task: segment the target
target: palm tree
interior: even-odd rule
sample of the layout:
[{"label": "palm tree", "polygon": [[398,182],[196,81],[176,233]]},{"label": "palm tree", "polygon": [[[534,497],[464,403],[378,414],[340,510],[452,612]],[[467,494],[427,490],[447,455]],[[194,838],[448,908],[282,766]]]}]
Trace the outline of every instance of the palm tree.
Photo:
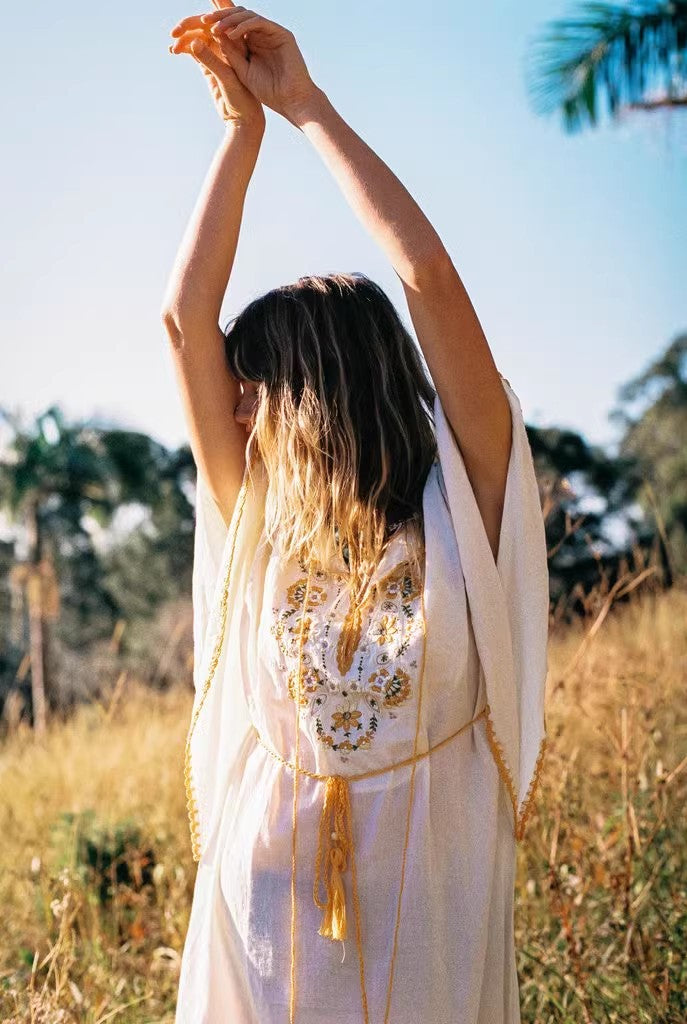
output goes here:
[{"label": "palm tree", "polygon": [[54,406],[38,416],[28,430],[4,409],[0,411],[13,432],[0,457],[0,506],[12,521],[20,525],[27,540],[25,559],[16,564],[10,574],[15,613],[26,611],[34,729],[39,733],[45,730],[52,689],[48,669],[48,622],[57,619],[60,608],[57,565],[67,557],[82,563],[91,551],[91,541],[82,521],[87,514],[106,527],[119,507],[128,502],[137,502],[150,511],[154,520],[170,516],[183,497],[178,484],[193,462],[185,448],[173,453],[140,432],[96,427],[88,423],[67,424],[60,409]]},{"label": "palm tree", "polygon": [[615,120],[624,110],[641,109],[687,106],[687,0],[660,2],[653,0],[637,0],[626,5],[603,2],[585,2],[569,17],[551,22],[532,44],[527,70],[531,98],[537,112],[547,114],[559,109],[566,131],[573,132],[588,124],[594,127],[598,122],[602,98],[606,99],[609,116]]}]

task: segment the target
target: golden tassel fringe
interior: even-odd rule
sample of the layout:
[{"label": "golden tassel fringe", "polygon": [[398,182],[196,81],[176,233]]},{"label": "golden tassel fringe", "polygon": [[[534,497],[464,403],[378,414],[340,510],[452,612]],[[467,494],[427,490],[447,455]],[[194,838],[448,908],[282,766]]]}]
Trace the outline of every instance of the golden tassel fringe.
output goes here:
[{"label": "golden tassel fringe", "polygon": [[[340,776],[327,776],[319,829],[313,897],[317,906],[324,911],[319,934],[334,940],[344,940],[347,936],[346,899],[343,877],[349,858],[353,853],[353,843],[349,786],[347,780]],[[325,885],[326,899],[322,900],[319,895],[321,883]]]}]

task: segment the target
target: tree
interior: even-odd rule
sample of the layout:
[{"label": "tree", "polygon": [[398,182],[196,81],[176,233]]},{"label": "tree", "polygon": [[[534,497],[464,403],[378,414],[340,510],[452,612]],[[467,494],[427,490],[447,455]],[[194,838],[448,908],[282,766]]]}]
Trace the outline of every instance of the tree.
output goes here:
[{"label": "tree", "polygon": [[566,131],[573,132],[587,125],[595,126],[598,122],[602,98],[606,99],[609,117],[616,120],[623,110],[687,106],[687,0],[674,0],[658,3],[653,0],[636,0],[628,5],[600,2],[587,2],[580,5],[573,16],[550,22],[532,45],[528,63],[529,90],[535,110],[545,115],[559,109]]},{"label": "tree", "polygon": [[654,544],[654,532],[650,524],[641,520],[637,522],[634,513],[637,491],[642,482],[641,470],[632,454],[610,455],[599,445],[591,445],[576,431],[558,427],[528,427],[527,431],[536,469],[546,526],[552,603],[566,615],[583,611],[586,596],[599,584],[602,575],[610,583],[623,571],[622,565],[632,561],[632,544],[619,542],[608,527],[612,523],[648,551]]},{"label": "tree", "polygon": [[[11,521],[19,525],[26,540],[26,554],[10,571],[15,610],[19,597],[26,612],[34,726],[39,733],[46,727],[46,710],[55,697],[49,662],[48,623],[66,610],[75,624],[71,631],[80,649],[113,627],[122,612],[116,592],[117,574],[97,553],[85,521],[89,516],[102,526],[110,526],[115,514],[123,505],[137,503],[147,511],[154,539],[138,549],[139,564],[144,562],[149,548],[157,544],[160,573],[173,579],[189,559],[188,545],[180,544],[182,522],[188,538],[193,509],[183,494],[182,477],[193,483],[193,462],[186,448],[173,452],[139,432],[95,427],[88,422],[68,424],[59,408],[52,406],[27,428],[6,412],[2,413],[13,433],[0,458],[0,505]],[[59,592],[67,597],[60,603]]]},{"label": "tree", "polygon": [[[647,515],[656,520],[658,530],[662,532],[672,572],[687,573],[687,334],[680,334],[668,345],[667,349],[640,374],[619,389],[619,405],[610,416],[624,428],[619,450],[621,455],[635,460],[641,469],[643,484],[638,493],[638,500]],[[632,414],[628,409],[638,403],[643,403],[642,411]]]}]

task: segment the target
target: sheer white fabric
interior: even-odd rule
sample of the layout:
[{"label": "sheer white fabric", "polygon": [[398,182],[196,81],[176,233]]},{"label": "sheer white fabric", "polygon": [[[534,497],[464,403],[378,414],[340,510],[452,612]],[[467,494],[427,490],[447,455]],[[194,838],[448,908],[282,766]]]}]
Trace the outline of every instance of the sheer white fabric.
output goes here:
[{"label": "sheer white fabric", "polygon": [[[531,454],[520,405],[507,380],[502,379],[512,412],[513,435],[498,556],[494,561],[462,457],[437,396],[434,409],[439,454],[424,487],[426,657],[419,748],[431,747],[469,721],[489,702],[491,736],[485,717],[417,764],[390,1017],[394,1024],[516,1024],[520,1020],[513,930],[515,839],[537,770],[545,736],[544,690],[547,667],[548,581],[544,527]],[[198,870],[179,983],[176,1024],[280,1024],[289,1020],[292,774],[260,745],[253,726],[285,759],[293,759],[297,715],[288,677],[295,667],[290,631],[300,614],[302,566],[280,567],[262,532],[265,482],[259,471],[253,484],[246,480],[228,529],[199,475],[193,589],[196,692],[187,766]],[[421,660],[420,604],[412,586],[401,595],[393,580],[405,556],[406,530],[394,535],[377,574],[391,584],[374,607],[350,671],[338,674],[335,652],[345,605],[337,618],[336,572],[316,580],[322,599],[307,608],[312,627],[304,647],[310,688],[300,718],[300,763],[318,772],[347,774],[387,765],[412,754]],[[350,784],[359,886],[366,986],[371,1022],[384,1020],[411,770],[405,767]],[[323,916],[312,900],[314,864],[323,782],[299,775],[297,904],[296,1019],[301,1024],[359,1024],[363,1020],[357,950],[352,926],[342,955],[342,945],[317,934]]]}]

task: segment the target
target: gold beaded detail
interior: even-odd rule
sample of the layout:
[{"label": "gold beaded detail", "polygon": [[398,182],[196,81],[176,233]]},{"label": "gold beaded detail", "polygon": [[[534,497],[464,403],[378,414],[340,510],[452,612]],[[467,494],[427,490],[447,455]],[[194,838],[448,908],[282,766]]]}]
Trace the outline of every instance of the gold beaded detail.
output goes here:
[{"label": "gold beaded detail", "polygon": [[208,672],[201,694],[192,717],[186,740],[184,760],[184,781],[193,860],[198,863],[201,855],[199,815],[196,795],[194,790],[192,774],[191,741],[194,729],[208,694],[219,661],[225,633],[228,607],[228,594],[233,565],[236,540],[247,492],[247,482],[245,475],[237,499],[236,521],[233,534],[231,551],[222,591],[220,627]]}]

